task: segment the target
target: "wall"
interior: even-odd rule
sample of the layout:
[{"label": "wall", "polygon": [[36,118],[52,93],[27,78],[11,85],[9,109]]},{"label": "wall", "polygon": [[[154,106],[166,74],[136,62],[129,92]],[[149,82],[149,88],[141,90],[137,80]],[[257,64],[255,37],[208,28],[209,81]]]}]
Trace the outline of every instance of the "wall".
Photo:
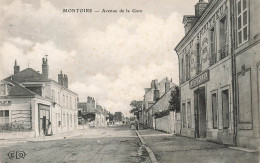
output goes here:
[{"label": "wall", "polygon": [[174,134],[175,130],[175,119],[173,111],[172,111],[169,113],[170,114],[163,117],[155,119],[155,124],[156,122],[155,127],[156,125],[155,129],[158,130],[173,134]]}]

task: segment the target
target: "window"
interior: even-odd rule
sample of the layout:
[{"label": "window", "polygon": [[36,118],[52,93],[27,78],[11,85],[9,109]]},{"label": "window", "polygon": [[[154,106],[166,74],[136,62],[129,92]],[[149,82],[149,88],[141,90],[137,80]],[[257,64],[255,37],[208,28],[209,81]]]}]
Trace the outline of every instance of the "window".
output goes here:
[{"label": "window", "polygon": [[223,128],[225,129],[229,128],[229,94],[228,90],[224,90],[223,92],[222,90],[222,108],[223,124]]},{"label": "window", "polygon": [[66,125],[65,114],[63,114],[63,125],[65,128]]},{"label": "window", "polygon": [[70,110],[72,107],[72,100],[70,96]]},{"label": "window", "polygon": [[52,98],[53,102],[57,102],[55,100],[55,92],[56,91],[52,90]]},{"label": "window", "polygon": [[211,54],[210,65],[212,65],[216,63],[217,61],[216,46],[216,42],[215,31],[213,27],[210,31],[210,50]]},{"label": "window", "polygon": [[58,103],[60,106],[60,92],[58,92]]},{"label": "window", "polygon": [[69,105],[68,102],[69,104],[68,96],[66,96],[66,107],[69,107]]},{"label": "window", "polygon": [[65,106],[65,95],[63,93],[63,106]]},{"label": "window", "polygon": [[186,128],[186,110],[185,103],[183,103],[182,106],[182,111],[183,115],[182,113],[183,117],[183,128]]},{"label": "window", "polygon": [[238,46],[242,44],[248,40],[248,0],[238,0],[237,3],[237,34]]},{"label": "window", "polygon": [[181,65],[182,75],[182,82],[185,82],[185,78],[184,67],[184,59],[182,57],[181,61]]},{"label": "window", "polygon": [[0,84],[0,96],[6,95],[6,84]]},{"label": "window", "polygon": [[192,123],[191,116],[191,105],[190,101],[188,102],[187,103],[187,116],[188,128],[191,128],[191,121]]},{"label": "window", "polygon": [[9,122],[9,110],[1,110],[0,113],[0,124],[10,123]]},{"label": "window", "polygon": [[217,129],[218,128],[217,125],[218,119],[217,121],[218,117],[218,113],[217,102],[217,94],[215,93],[213,94],[212,95],[212,113],[213,125],[213,129]]},{"label": "window", "polygon": [[72,128],[72,115],[70,113],[70,125]]},{"label": "window", "polygon": [[224,58],[228,55],[228,34],[227,21],[226,17],[225,17],[221,19],[220,24],[220,38],[219,43],[220,41],[220,47],[219,51],[220,55],[220,60]]},{"label": "window", "polygon": [[190,78],[190,59],[188,54],[186,54],[186,79],[189,80]]},{"label": "window", "polygon": [[197,73],[198,75],[201,71],[200,57],[200,46],[199,42],[196,46],[197,62]]}]

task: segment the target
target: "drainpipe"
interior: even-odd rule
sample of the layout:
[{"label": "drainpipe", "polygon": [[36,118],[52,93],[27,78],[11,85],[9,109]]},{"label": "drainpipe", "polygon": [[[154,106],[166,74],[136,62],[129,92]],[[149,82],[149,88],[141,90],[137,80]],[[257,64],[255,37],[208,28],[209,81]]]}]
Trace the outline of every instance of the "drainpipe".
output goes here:
[{"label": "drainpipe", "polygon": [[233,142],[234,146],[237,146],[237,108],[236,85],[236,66],[234,54],[235,38],[235,31],[233,27],[235,27],[234,20],[235,20],[234,15],[235,8],[234,5],[234,1],[229,1],[230,7],[230,21],[231,33],[230,31],[231,39],[231,61],[232,79],[232,91],[233,97],[233,115],[234,131]]}]

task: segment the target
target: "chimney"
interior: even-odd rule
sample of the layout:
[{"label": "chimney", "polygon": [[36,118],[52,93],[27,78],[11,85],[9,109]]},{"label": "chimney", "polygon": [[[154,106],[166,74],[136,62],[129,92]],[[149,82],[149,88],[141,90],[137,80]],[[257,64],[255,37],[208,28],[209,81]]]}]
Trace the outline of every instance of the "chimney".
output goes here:
[{"label": "chimney", "polygon": [[68,88],[68,79],[67,75],[64,74],[63,82],[63,86],[67,88]]},{"label": "chimney", "polygon": [[17,61],[15,60],[14,70],[14,74],[18,73],[20,70],[20,66],[17,65]]},{"label": "chimney", "polygon": [[49,68],[48,63],[47,56],[46,54],[46,58],[42,58],[42,75],[43,75],[48,78],[49,72]]},{"label": "chimney", "polygon": [[195,6],[195,15],[196,17],[200,17],[203,12],[207,6],[208,4],[208,3],[204,1],[206,0],[199,0],[199,1]]},{"label": "chimney", "polygon": [[58,83],[63,86],[63,77],[62,70],[59,75],[58,73]]},{"label": "chimney", "polygon": [[160,91],[157,89],[155,89],[154,92],[154,101],[157,101],[160,97]]},{"label": "chimney", "polygon": [[165,86],[165,93],[169,91],[170,89],[170,82],[167,80],[166,79]]},{"label": "chimney", "polygon": [[91,104],[91,100],[92,100],[90,96],[88,96],[87,99],[87,103]]}]

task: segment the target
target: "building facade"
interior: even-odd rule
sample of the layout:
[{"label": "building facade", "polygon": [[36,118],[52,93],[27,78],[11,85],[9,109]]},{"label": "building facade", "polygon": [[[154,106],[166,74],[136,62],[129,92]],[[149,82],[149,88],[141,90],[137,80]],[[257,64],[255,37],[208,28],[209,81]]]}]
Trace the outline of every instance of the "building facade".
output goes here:
[{"label": "building facade", "polygon": [[237,116],[235,118],[236,125],[235,126],[236,130],[235,135],[236,141],[236,145],[244,147],[255,148],[259,148],[260,144],[260,76],[260,55],[259,51],[260,47],[260,27],[259,14],[260,0],[232,0],[231,3],[233,9],[232,12],[233,25],[232,36],[233,44],[232,42],[233,60],[233,75],[235,92],[234,101],[234,109]]},{"label": "building facade", "polygon": [[43,58],[42,70],[42,74],[30,68],[20,71],[20,69],[16,62],[14,68],[14,74],[2,80],[0,86],[1,90],[0,99],[3,101],[8,101],[9,105],[4,105],[0,107],[0,115],[2,119],[6,119],[1,121],[2,124],[8,124],[24,126],[23,128],[26,128],[33,133],[34,136],[44,135],[50,127],[53,134],[74,130],[77,128],[78,117],[77,112],[77,94],[68,89],[68,82],[67,75],[65,79],[63,74],[59,74],[59,80],[61,79],[67,83],[66,86],[59,81],[59,83],[49,78],[48,77],[49,71],[49,67],[47,58]]},{"label": "building facade", "polygon": [[185,36],[175,48],[179,58],[180,85],[181,91],[181,121],[182,123],[181,134],[186,136],[195,137],[204,137],[210,140],[225,144],[236,145],[245,147],[256,148],[259,146],[259,137],[260,133],[259,122],[260,122],[259,115],[259,66],[260,56],[258,53],[260,28],[257,11],[260,2],[256,0],[234,0],[230,1],[224,0],[212,0],[208,3],[201,0],[195,5],[195,16],[184,16],[183,21],[185,29]]},{"label": "building facade", "polygon": [[234,120],[233,105],[232,101],[233,97],[232,76],[231,44],[230,11],[231,11],[230,2],[225,0],[213,0],[208,3],[201,0],[195,5],[195,16],[184,16],[183,21],[185,29],[185,35],[175,49],[178,55],[179,61],[180,80],[181,102],[181,135],[199,138],[203,138],[225,144],[234,144]]}]

